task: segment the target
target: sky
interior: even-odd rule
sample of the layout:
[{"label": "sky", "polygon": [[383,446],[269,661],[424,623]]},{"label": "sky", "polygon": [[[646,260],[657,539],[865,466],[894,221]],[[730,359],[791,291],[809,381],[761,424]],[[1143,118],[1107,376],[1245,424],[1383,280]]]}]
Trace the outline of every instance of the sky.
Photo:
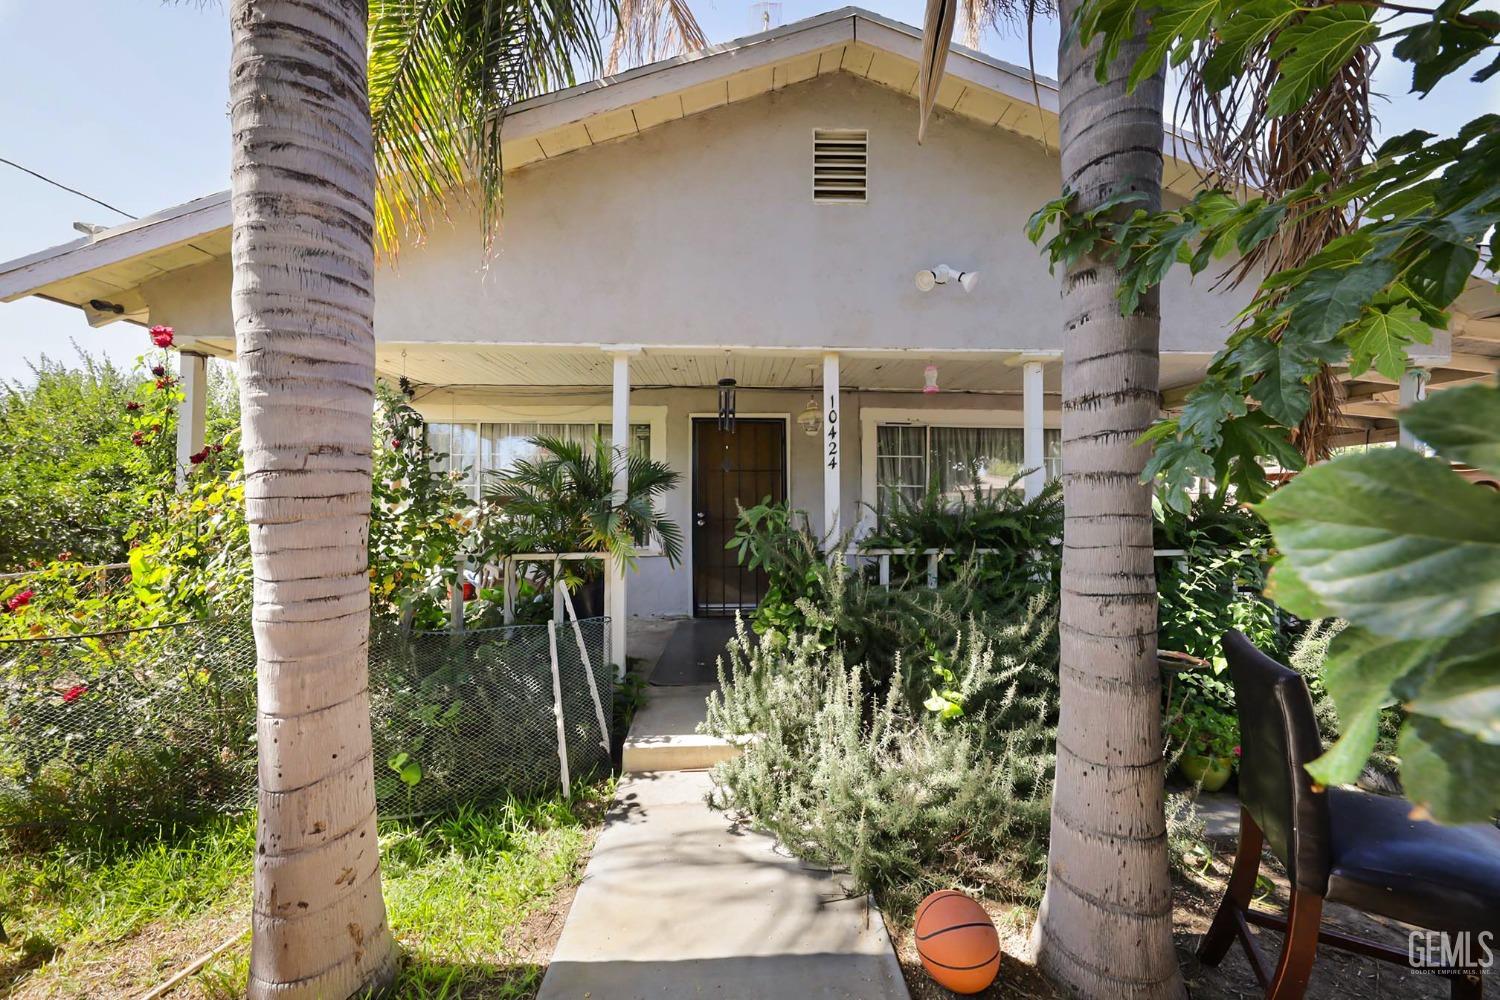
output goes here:
[{"label": "sky", "polygon": [[[230,149],[227,110],[228,29],[224,5],[186,0],[0,0],[0,155],[138,216],[227,188]],[[0,380],[29,379],[29,364],[40,356],[75,361],[74,346],[128,364],[147,347],[144,331],[126,322],[91,330],[79,310],[33,299],[0,305]],[[118,224],[124,217],[0,163],[0,262],[77,238],[71,223]],[[1407,93],[1406,67],[1387,57],[1377,74],[1376,87],[1392,98],[1379,109],[1384,135],[1419,127],[1444,134],[1483,111],[1500,111],[1500,75],[1481,86],[1459,79],[1446,81],[1431,98],[1420,102]],[[759,15],[749,2],[689,0],[711,42],[721,42],[759,30]],[[1024,35],[1014,31],[985,38],[983,50],[1021,66],[1028,62]],[[906,23],[920,25],[924,0],[865,0],[862,6]],[[836,8],[840,0],[786,0],[776,22],[784,24]],[[1037,28],[1037,69],[1054,76],[1057,28],[1050,23]]]}]

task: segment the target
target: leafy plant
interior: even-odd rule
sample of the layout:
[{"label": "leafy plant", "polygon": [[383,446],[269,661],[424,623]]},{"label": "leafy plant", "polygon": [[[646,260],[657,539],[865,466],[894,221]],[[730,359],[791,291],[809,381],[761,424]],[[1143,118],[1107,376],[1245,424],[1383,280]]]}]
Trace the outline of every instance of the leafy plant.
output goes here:
[{"label": "leafy plant", "polygon": [[[1447,325],[1446,313],[1479,262],[1497,263],[1495,246],[1485,242],[1500,216],[1500,116],[1486,113],[1445,139],[1417,130],[1391,139],[1341,184],[1318,172],[1282,196],[1239,201],[1226,189],[1205,190],[1179,209],[1150,213],[1138,209],[1119,222],[1108,212],[1079,213],[1069,191],[1034,214],[1028,232],[1039,242],[1051,223],[1058,231],[1045,245],[1054,262],[1070,262],[1088,253],[1123,269],[1119,303],[1125,313],[1179,261],[1197,274],[1231,253],[1250,256],[1302,223],[1334,212],[1359,220],[1302,263],[1267,276],[1202,383],[1189,395],[1180,415],[1161,421],[1148,436],[1156,451],[1146,474],[1166,478],[1170,503],[1183,503],[1185,485],[1200,476],[1235,486],[1242,500],[1258,500],[1270,487],[1261,464],[1267,457],[1294,471],[1304,459],[1289,437],[1310,411],[1312,383],[1324,366],[1345,364],[1354,375],[1372,369],[1393,380],[1405,373],[1409,348]],[[1478,57],[1491,60],[1473,75],[1480,81],[1499,71],[1500,14],[1461,0],[1429,8],[1339,0],[1310,8],[1289,0],[1252,3],[1170,1],[1142,7],[1131,0],[1091,0],[1077,24],[1082,41],[1102,35],[1100,67],[1135,28],[1138,13],[1150,27],[1150,42],[1131,76],[1137,82],[1171,61],[1211,52],[1200,73],[1204,86],[1217,93],[1233,86],[1252,63],[1245,55],[1266,44],[1274,72],[1265,111],[1271,119],[1287,114],[1342,70],[1355,50],[1380,38],[1394,41],[1393,56],[1412,65],[1412,90],[1424,94]],[[1135,196],[1122,192],[1111,206],[1129,205]],[[1392,11],[1389,21],[1376,21],[1374,7]]]},{"label": "leafy plant", "polygon": [[[1272,538],[1264,522],[1253,512],[1237,504],[1223,492],[1201,494],[1185,511],[1174,510],[1158,499],[1153,506],[1156,517],[1155,545],[1160,550],[1178,551],[1182,554],[1160,557],[1157,562],[1159,647],[1211,661],[1220,670],[1224,665],[1219,644],[1224,633],[1233,628],[1246,633],[1257,645],[1274,655],[1282,654],[1287,640],[1275,607],[1260,596],[1269,567]],[[1189,675],[1184,679],[1191,685],[1199,675]]]},{"label": "leafy plant", "polygon": [[[181,395],[166,352],[139,360],[133,371],[81,352],[81,363],[72,367],[44,358],[32,367],[27,382],[0,383],[0,524],[0,570],[17,571],[56,561],[96,565],[124,561],[129,527],[143,518],[160,513],[162,501],[170,490],[175,461],[176,408]],[[216,368],[211,369],[207,413],[209,440],[220,440],[237,422],[237,401],[228,376]],[[152,368],[161,368],[162,375],[146,375]]]},{"label": "leafy plant", "polygon": [[1219,758],[1236,758],[1241,745],[1237,718],[1234,713],[1196,699],[1190,695],[1185,695],[1169,718],[1167,730],[1169,744],[1174,745],[1179,752]]},{"label": "leafy plant", "polygon": [[794,510],[784,503],[772,503],[768,496],[757,505],[740,510],[733,533],[725,548],[735,551],[739,563],[747,569],[767,573],[767,588],[751,618],[753,628],[766,642],[782,643],[790,633],[807,623],[801,605],[804,600],[819,601],[825,596],[829,571],[821,541],[813,534],[806,512]]},{"label": "leafy plant", "polygon": [[[971,582],[992,592],[1009,591],[1023,604],[1032,592],[1055,588],[1060,566],[1063,521],[1061,482],[1049,482],[1036,498],[1026,499],[1016,476],[1006,488],[990,490],[978,487],[960,492],[956,499],[932,485],[916,500],[897,493],[888,509],[878,518],[873,532],[861,541],[861,548],[953,549],[956,555],[939,561],[939,580],[951,580],[965,563],[973,562]],[[909,583],[924,580],[929,569],[926,555],[891,556],[892,581]]]},{"label": "leafy plant", "polygon": [[[518,461],[510,470],[495,475],[483,493],[497,526],[500,552],[549,552],[596,551],[620,557],[633,565],[637,546],[656,538],[672,566],[681,561],[683,541],[680,526],[656,506],[658,499],[678,487],[682,476],[663,463],[638,454],[617,457],[609,443],[597,436],[591,445],[544,435],[530,440],[543,451],[542,457]],[[626,463],[627,485],[624,496],[615,493],[614,472],[618,460]],[[598,567],[584,572],[598,573]]]},{"label": "leafy plant", "polygon": [[379,613],[397,617],[411,628],[441,628],[448,622],[448,592],[455,584],[455,566],[459,553],[472,546],[479,522],[477,507],[458,482],[460,476],[435,469],[443,455],[428,447],[422,418],[399,394],[383,383],[377,383],[371,523],[368,541],[372,604]]},{"label": "leafy plant", "polygon": [[815,635],[797,632],[776,647],[751,641],[743,633],[730,649],[732,667],[711,699],[704,732],[744,742],[744,754],[718,766],[714,773],[720,804],[744,810],[803,859],[848,871],[859,889],[872,889],[899,907],[940,886],[979,885],[994,896],[1035,902],[1041,891],[1056,722],[1055,661],[1033,657],[1056,623],[1049,608],[1038,608],[1033,616],[993,631],[970,625],[945,661],[967,706],[962,716],[943,720],[911,705],[903,682],[894,676],[883,686],[870,686],[865,670],[836,650],[828,651]]},{"label": "leafy plant", "polygon": [[1270,525],[1283,557],[1271,574],[1270,594],[1282,605],[1305,618],[1338,617],[1351,623],[1332,642],[1323,678],[1346,728],[1337,743],[1308,769],[1323,784],[1355,781],[1376,743],[1384,708],[1399,703],[1406,714],[1399,740],[1403,784],[1410,798],[1437,818],[1451,822],[1488,819],[1500,806],[1500,515],[1500,493],[1462,479],[1448,463],[1458,461],[1500,471],[1500,387],[1478,385],[1449,390],[1410,407],[1404,419],[1438,454],[1429,458],[1405,449],[1383,449],[1343,456],[1304,472],[1258,507]]}]

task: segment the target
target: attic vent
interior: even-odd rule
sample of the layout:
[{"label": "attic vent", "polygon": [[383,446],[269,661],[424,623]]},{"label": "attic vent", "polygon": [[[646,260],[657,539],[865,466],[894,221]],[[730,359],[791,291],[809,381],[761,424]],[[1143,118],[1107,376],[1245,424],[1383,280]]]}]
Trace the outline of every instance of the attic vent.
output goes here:
[{"label": "attic vent", "polygon": [[813,199],[820,202],[864,203],[867,199],[867,170],[868,130],[818,129],[814,131],[814,156]]}]

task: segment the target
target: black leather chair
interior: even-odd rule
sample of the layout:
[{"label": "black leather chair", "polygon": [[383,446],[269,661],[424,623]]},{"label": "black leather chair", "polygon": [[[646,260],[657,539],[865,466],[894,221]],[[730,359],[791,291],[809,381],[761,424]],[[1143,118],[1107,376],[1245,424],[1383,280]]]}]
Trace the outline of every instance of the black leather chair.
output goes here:
[{"label": "black leather chair", "polygon": [[[1408,952],[1321,928],[1322,905],[1327,900],[1433,931],[1471,934],[1472,962],[1483,957],[1474,934],[1491,931],[1490,945],[1500,954],[1500,831],[1490,825],[1446,826],[1412,817],[1413,805],[1408,800],[1342,788],[1324,789],[1315,785],[1303,766],[1323,752],[1311,699],[1302,676],[1260,652],[1244,635],[1230,631],[1222,641],[1236,695],[1241,735],[1239,794],[1242,807],[1238,851],[1225,896],[1197,951],[1204,965],[1217,965],[1238,937],[1268,1000],[1296,1000],[1303,997],[1319,943],[1408,966]],[[1292,889],[1286,917],[1249,907],[1265,845],[1284,866]],[[1482,980],[1478,968],[1445,968],[1454,1000],[1481,1000]],[[1284,944],[1276,967],[1270,967],[1257,948],[1250,924],[1284,932]]]}]

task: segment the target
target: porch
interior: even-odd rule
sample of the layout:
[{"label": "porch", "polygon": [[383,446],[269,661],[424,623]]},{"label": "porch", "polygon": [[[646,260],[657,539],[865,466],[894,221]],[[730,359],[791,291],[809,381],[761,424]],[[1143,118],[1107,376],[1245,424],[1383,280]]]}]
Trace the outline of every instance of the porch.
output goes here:
[{"label": "porch", "polygon": [[[1001,486],[1015,473],[1031,468],[1024,487],[1032,495],[1057,468],[1062,363],[1055,352],[1015,350],[963,351],[842,348],[525,345],[381,343],[376,362],[383,377],[408,387],[411,405],[425,418],[430,438],[477,495],[483,475],[506,466],[531,434],[601,435],[623,451],[649,455],[683,474],[683,483],[662,505],[685,539],[683,563],[672,567],[658,549],[646,545],[633,568],[609,566],[605,610],[614,623],[611,649],[629,649],[625,623],[632,617],[727,617],[753,608],[765,586],[726,549],[739,510],[769,498],[808,512],[812,531],[823,537],[868,530],[879,502],[901,490],[913,495],[939,472],[957,478],[975,470]],[[1196,380],[1208,359],[1204,354],[1166,354],[1161,383],[1167,389]],[[719,420],[721,380],[733,380],[733,427]]]}]

